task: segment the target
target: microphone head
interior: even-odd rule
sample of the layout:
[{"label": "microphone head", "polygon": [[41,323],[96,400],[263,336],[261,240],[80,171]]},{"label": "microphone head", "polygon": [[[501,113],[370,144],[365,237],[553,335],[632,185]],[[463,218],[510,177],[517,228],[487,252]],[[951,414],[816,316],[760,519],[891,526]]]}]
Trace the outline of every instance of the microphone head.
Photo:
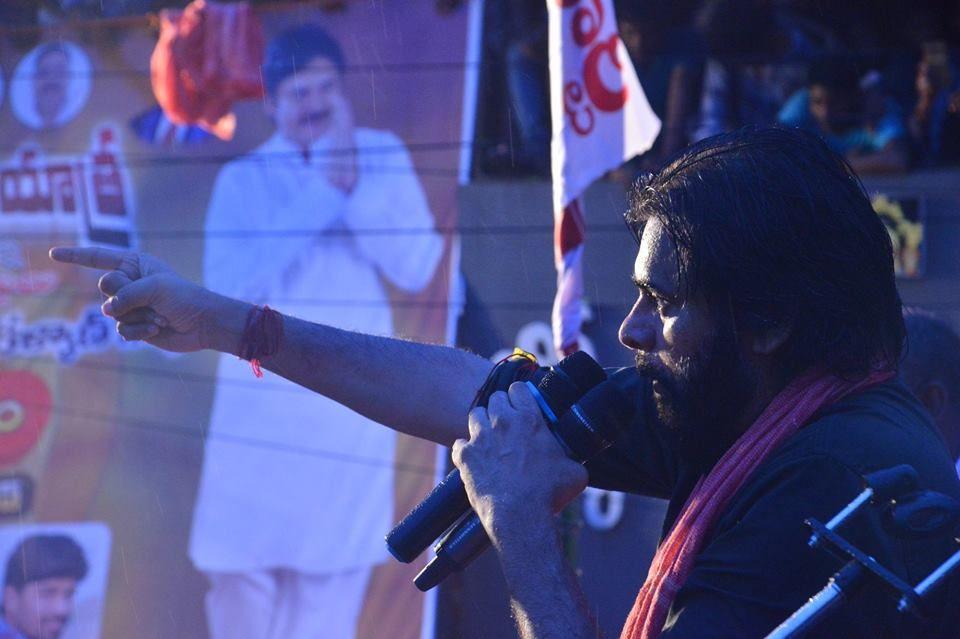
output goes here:
[{"label": "microphone head", "polygon": [[614,443],[628,427],[635,410],[635,405],[615,383],[609,381],[599,384],[590,390],[562,416],[554,427],[554,432],[574,459],[581,462],[587,461],[601,452]]}]

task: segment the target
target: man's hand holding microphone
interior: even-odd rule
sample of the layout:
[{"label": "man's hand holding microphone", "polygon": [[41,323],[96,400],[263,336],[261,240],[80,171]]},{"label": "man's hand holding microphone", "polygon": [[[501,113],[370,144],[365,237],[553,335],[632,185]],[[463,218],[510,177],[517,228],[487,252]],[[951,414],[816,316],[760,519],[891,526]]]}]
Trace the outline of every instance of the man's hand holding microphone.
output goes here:
[{"label": "man's hand holding microphone", "polygon": [[584,466],[566,456],[551,432],[529,388],[524,383],[514,382],[507,392],[499,391],[491,395],[487,408],[477,407],[470,412],[468,422],[470,438],[455,441],[452,451],[453,462],[459,470],[470,502],[478,516],[493,546],[502,552],[510,551],[513,544],[519,550],[533,543],[543,543],[543,538],[530,539],[530,531],[551,530],[553,515],[576,497],[587,486],[587,473]]}]

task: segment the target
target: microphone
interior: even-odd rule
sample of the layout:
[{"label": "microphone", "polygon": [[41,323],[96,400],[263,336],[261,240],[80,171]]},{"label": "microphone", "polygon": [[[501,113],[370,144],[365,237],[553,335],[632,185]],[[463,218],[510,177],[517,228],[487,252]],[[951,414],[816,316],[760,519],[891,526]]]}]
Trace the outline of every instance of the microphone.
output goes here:
[{"label": "microphone", "polygon": [[[397,560],[409,564],[466,513],[471,510],[459,471],[455,469],[386,536],[387,548]],[[587,391],[606,379],[605,371],[588,355],[581,351],[567,357],[545,372],[538,369],[533,378],[535,386],[528,381],[540,408],[549,422],[555,422]],[[484,397],[480,405],[485,405],[488,398]]]},{"label": "microphone", "polygon": [[[591,389],[558,420],[549,427],[568,457],[578,462],[585,463],[608,448],[626,428],[634,412],[634,405],[613,382],[606,381]],[[477,515],[471,511],[435,546],[436,555],[415,578],[414,582],[418,589],[425,592],[434,587],[453,572],[460,571],[487,548],[491,543]]]}]

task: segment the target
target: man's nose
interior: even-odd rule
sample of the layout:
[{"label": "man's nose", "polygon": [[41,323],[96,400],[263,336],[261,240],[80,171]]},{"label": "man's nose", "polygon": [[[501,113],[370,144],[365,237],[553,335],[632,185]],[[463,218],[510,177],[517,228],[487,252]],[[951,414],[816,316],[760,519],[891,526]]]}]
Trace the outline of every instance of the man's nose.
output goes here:
[{"label": "man's nose", "polygon": [[619,338],[622,344],[631,349],[637,351],[651,352],[656,349],[657,334],[654,320],[645,313],[640,312],[635,305],[622,322],[619,332]]},{"label": "man's nose", "polygon": [[311,107],[315,107],[322,101],[322,97],[316,87],[308,86],[303,86],[299,92],[300,104]]}]

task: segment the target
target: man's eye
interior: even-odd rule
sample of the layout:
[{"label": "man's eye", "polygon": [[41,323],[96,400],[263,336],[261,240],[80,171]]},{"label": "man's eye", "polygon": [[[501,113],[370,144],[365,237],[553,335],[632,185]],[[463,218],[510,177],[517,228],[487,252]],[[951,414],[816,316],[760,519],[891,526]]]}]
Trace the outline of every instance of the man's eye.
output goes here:
[{"label": "man's eye", "polygon": [[662,314],[670,312],[674,306],[671,302],[662,298],[656,298],[656,303],[658,311]]}]

